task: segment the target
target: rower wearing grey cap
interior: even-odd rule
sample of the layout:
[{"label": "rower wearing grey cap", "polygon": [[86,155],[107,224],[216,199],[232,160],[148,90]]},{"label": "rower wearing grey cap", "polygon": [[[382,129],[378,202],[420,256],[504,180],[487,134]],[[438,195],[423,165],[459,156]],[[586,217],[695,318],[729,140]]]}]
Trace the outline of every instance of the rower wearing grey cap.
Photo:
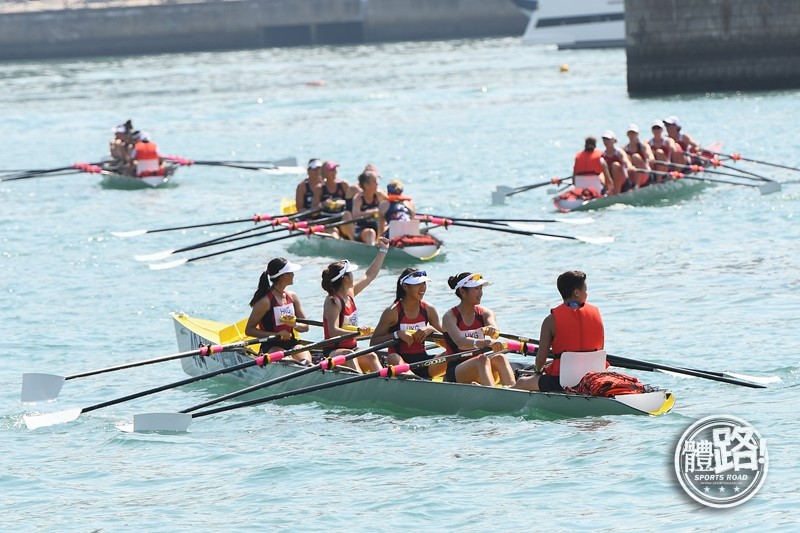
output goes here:
[{"label": "rower wearing grey cap", "polygon": [[318,158],[313,158],[309,160],[307,167],[307,176],[297,185],[296,190],[295,205],[298,212],[304,212],[319,207],[322,190],[322,180],[321,173],[322,161]]},{"label": "rower wearing grey cap", "polygon": [[631,188],[632,184],[629,178],[629,172],[633,172],[635,168],[632,164],[626,152],[616,147],[616,137],[613,131],[607,130],[602,134],[602,139],[605,149],[602,156],[608,166],[613,182],[613,191],[608,191],[608,195],[617,194],[624,192]]},{"label": "rower wearing grey cap", "polygon": [[653,153],[654,163],[652,166],[653,170],[657,171],[654,176],[654,182],[659,183],[664,180],[664,172],[669,172],[671,169],[670,163],[676,162],[683,164],[682,160],[683,156],[680,152],[680,148],[675,141],[666,135],[666,129],[662,120],[655,120],[652,124],[651,129],[653,136],[648,142]]}]

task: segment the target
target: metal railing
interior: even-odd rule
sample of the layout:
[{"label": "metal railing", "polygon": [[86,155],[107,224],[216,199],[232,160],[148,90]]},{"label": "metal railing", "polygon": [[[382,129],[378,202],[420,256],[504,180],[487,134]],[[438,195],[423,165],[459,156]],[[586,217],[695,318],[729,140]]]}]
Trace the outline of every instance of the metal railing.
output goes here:
[{"label": "metal railing", "polygon": [[9,13],[87,9],[95,9],[129,7],[156,5],[215,3],[237,0],[0,0],[0,14]]}]

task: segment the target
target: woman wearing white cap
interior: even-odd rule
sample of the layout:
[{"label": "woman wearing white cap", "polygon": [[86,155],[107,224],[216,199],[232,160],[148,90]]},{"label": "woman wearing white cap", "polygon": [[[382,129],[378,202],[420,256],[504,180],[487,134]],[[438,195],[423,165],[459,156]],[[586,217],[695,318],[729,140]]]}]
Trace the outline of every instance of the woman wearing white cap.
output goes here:
[{"label": "woman wearing white cap", "polygon": [[[366,288],[376,277],[381,268],[389,246],[389,239],[381,238],[377,243],[379,250],[374,259],[361,278],[354,280],[353,272],[359,267],[347,260],[331,263],[322,273],[322,288],[328,293],[323,306],[323,326],[325,339],[353,332],[344,328],[348,326],[368,330],[361,333],[367,335],[369,328],[359,327],[358,312],[354,298]],[[367,354],[345,364],[361,372],[373,372],[383,368],[375,354]],[[328,356],[346,355],[354,350],[358,344],[356,338],[352,337],[325,349],[323,353]]]},{"label": "woman wearing white cap", "polygon": [[[688,134],[686,134],[681,131],[682,127],[678,118],[673,115],[663,121],[666,126],[667,133],[680,147],[682,151],[687,153],[692,152],[699,148],[699,144]],[[686,164],[690,162],[688,156],[682,164]]]},{"label": "woman wearing white cap", "polygon": [[[302,346],[297,342],[295,331],[303,332],[308,330],[308,325],[295,323],[297,318],[306,318],[299,299],[295,293],[285,289],[294,282],[294,274],[302,267],[283,258],[274,258],[268,264],[266,269],[261,275],[258,286],[250,302],[252,309],[245,328],[245,334],[257,338],[275,335],[279,335],[281,340],[266,345],[262,344],[261,351],[266,352],[292,349]],[[311,355],[307,350],[292,355],[295,360],[311,364]]]},{"label": "woman wearing white cap", "polygon": [[298,212],[307,211],[319,207],[322,193],[322,180],[321,173],[322,161],[318,158],[313,158],[309,160],[307,167],[307,177],[302,180],[296,187],[296,194],[295,205]]},{"label": "woman wearing white cap", "polygon": [[[383,312],[371,338],[371,344],[377,344],[394,338],[401,340],[398,344],[389,348],[388,364],[396,365],[406,363],[410,364],[426,360],[432,357],[427,353],[424,342],[427,337],[443,330],[435,307],[423,300],[429,279],[425,270],[410,267],[403,270],[397,281],[395,302]],[[423,367],[412,370],[418,376],[427,379],[443,375],[446,369],[445,362],[427,367]]]},{"label": "woman wearing white cap", "polygon": [[[446,311],[442,319],[444,329],[447,354],[456,353],[474,348],[491,347],[495,353],[505,348],[502,343],[491,338],[499,333],[493,310],[479,306],[483,295],[483,286],[490,282],[477,273],[463,272],[448,279],[448,283],[460,300],[459,304]],[[466,360],[448,363],[444,381],[448,382],[467,383],[476,382],[486,386],[493,386],[499,381],[501,385],[510,386],[515,383],[513,371],[505,355],[486,353]]]},{"label": "woman wearing white cap", "polygon": [[638,169],[647,169],[643,172],[635,172],[632,179],[634,187],[639,188],[649,184],[649,179],[650,161],[654,160],[653,153],[648,143],[641,143],[639,136],[639,127],[635,124],[630,124],[628,128],[627,135],[629,143],[623,148],[628,155],[634,167]]}]

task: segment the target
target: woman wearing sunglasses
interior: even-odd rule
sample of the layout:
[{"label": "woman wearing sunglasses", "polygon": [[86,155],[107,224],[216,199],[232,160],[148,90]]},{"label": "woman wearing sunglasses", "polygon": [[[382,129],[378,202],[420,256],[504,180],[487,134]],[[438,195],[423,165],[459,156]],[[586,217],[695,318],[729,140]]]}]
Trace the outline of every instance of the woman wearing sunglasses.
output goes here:
[{"label": "woman wearing sunglasses", "polygon": [[[323,326],[325,339],[351,333],[353,327],[359,327],[357,307],[354,298],[374,280],[380,270],[389,247],[389,240],[381,237],[377,242],[379,249],[375,258],[361,278],[355,281],[352,273],[359,267],[346,260],[332,263],[322,272],[322,288],[328,293],[323,306]],[[376,354],[368,354],[344,364],[361,372],[373,372],[383,368]],[[325,356],[346,355],[353,352],[357,345],[357,338],[351,337],[323,350]],[[369,328],[358,328],[362,335],[369,333]],[[351,329],[343,329],[349,325]]]},{"label": "woman wearing sunglasses", "polygon": [[[494,352],[504,349],[503,343],[490,338],[497,335],[498,329],[493,311],[480,305],[483,294],[483,286],[490,284],[481,274],[464,272],[448,278],[448,284],[460,300],[459,304],[446,311],[442,319],[444,329],[447,354],[456,353],[475,348],[491,347]],[[495,386],[498,381],[501,385],[510,386],[515,383],[513,371],[505,355],[497,353],[487,353],[465,360],[448,362],[444,382],[471,383],[476,382],[486,386]]]},{"label": "woman wearing sunglasses", "polygon": [[[377,344],[395,338],[401,342],[389,348],[388,363],[394,365],[406,363],[410,364],[426,360],[431,357],[426,351],[424,342],[429,335],[442,331],[438,313],[434,307],[423,300],[429,279],[425,271],[414,268],[406,268],[398,278],[395,302],[383,312],[371,338],[371,344]],[[435,365],[413,369],[414,373],[423,378],[430,379],[444,374],[446,367],[445,362]]]}]

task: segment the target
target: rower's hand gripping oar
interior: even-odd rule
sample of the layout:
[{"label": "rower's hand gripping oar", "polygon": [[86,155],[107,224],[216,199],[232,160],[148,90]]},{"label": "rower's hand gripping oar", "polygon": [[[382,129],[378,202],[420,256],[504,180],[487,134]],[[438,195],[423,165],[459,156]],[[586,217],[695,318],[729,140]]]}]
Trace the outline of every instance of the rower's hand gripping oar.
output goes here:
[{"label": "rower's hand gripping oar", "polygon": [[[306,387],[251,400],[240,402],[203,411],[188,413],[147,413],[134,416],[133,431],[159,431],[182,432],[187,430],[193,419],[230,410],[264,403],[285,398],[341,386],[375,378],[391,378],[415,369],[472,357],[478,354],[490,351],[490,347],[485,347],[429,359],[411,364],[391,365],[378,371]],[[369,348],[369,352],[376,349],[377,345]]]},{"label": "rower's hand gripping oar", "polygon": [[309,350],[345,340],[358,334],[354,332],[285,351],[273,352],[261,355],[249,361],[175,382],[83,408],[77,408],[56,412],[37,415],[25,415],[24,420],[28,429],[33,429],[71,421],[76,419],[82,414],[102,408],[170,389],[223,374],[233,372],[254,366],[262,366],[298,352]]},{"label": "rower's hand gripping oar", "polygon": [[56,399],[60,392],[65,381],[85,377],[131,368],[195,356],[207,356],[227,351],[237,350],[254,344],[278,340],[280,336],[272,336],[264,338],[255,339],[220,345],[203,345],[197,349],[159,357],[109,367],[63,376],[45,373],[24,373],[22,383],[21,402],[35,402],[50,401]]}]

